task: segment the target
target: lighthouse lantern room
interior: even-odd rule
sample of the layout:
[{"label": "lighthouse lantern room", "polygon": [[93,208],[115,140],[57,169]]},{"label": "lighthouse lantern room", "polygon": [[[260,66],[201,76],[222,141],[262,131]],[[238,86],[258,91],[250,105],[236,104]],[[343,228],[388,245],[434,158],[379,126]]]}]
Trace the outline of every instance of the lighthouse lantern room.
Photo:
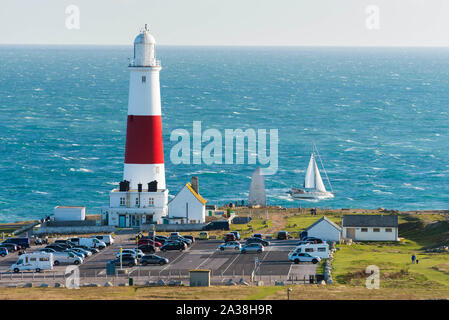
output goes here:
[{"label": "lighthouse lantern room", "polygon": [[110,193],[110,201],[109,206],[102,209],[102,217],[105,224],[120,227],[138,227],[142,224],[161,223],[163,217],[167,216],[168,192],[166,188],[163,145],[159,73],[161,69],[160,61],[156,60],[155,47],[155,38],[150,34],[147,24],[135,39],[134,44],[134,56],[129,65],[130,75],[126,143],[123,178],[118,189],[113,189]]}]

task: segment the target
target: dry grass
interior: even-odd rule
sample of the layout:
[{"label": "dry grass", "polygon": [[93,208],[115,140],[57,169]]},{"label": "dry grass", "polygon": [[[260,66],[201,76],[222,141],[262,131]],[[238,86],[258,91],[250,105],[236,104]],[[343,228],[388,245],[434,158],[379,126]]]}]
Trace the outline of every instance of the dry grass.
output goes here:
[{"label": "dry grass", "polygon": [[[167,300],[171,299],[182,300],[261,300],[265,299],[272,300],[287,299],[287,287],[257,287],[235,286],[218,286],[209,288],[171,287],[126,287],[94,288],[69,289],[59,288],[0,288],[0,300],[106,300]],[[396,288],[367,289],[363,287],[353,287],[337,285],[328,286],[312,285],[296,285],[291,287],[290,299],[301,300],[412,300],[435,299],[449,299],[449,289],[439,289],[429,290],[417,288],[410,289]]]}]

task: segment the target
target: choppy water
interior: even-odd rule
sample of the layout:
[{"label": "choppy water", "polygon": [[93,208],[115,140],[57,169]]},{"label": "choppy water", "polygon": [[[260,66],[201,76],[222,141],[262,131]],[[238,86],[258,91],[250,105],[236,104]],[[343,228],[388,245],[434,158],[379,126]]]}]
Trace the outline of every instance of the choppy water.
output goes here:
[{"label": "choppy water", "polygon": [[[265,181],[269,203],[296,207],[300,202],[290,200],[286,193],[292,185],[302,185],[312,140],[316,142],[337,195],[335,199],[312,204],[302,202],[303,206],[416,209],[421,208],[443,209],[449,206],[449,49],[272,48],[184,47],[160,47],[157,53],[163,64],[161,79],[164,139],[167,185],[173,195],[195,174],[199,176],[201,194],[212,203],[222,203],[247,197],[253,165],[173,165],[169,159],[170,148],[175,144],[169,140],[172,129],[183,128],[191,132],[193,120],[201,120],[203,129],[216,128],[224,133],[224,129],[279,129],[279,169],[276,175],[266,177]],[[127,58],[132,55],[132,47],[78,47],[0,46],[0,221],[14,221],[41,217],[50,213],[55,205],[85,205],[90,213],[98,212],[101,206],[108,203],[108,191],[121,179],[124,154],[128,89]]]}]

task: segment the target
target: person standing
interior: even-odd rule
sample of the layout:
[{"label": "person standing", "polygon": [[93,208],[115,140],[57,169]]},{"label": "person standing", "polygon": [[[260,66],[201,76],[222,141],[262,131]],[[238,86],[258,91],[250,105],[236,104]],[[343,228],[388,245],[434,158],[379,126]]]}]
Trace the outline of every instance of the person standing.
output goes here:
[{"label": "person standing", "polygon": [[416,257],[414,253],[411,258],[412,262],[412,264],[414,264],[416,259]]}]

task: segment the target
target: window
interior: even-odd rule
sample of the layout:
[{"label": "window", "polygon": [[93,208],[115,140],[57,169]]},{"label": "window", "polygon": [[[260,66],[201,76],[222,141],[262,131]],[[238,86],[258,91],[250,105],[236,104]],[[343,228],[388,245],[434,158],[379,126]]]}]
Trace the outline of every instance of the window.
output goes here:
[{"label": "window", "polygon": [[30,261],[36,261],[36,258],[30,258]]},{"label": "window", "polygon": [[318,250],[318,252],[326,252],[326,248],[324,247],[319,247]]},{"label": "window", "polygon": [[41,257],[43,258],[39,258],[39,261],[49,261],[49,258]]},{"label": "window", "polygon": [[386,227],[385,232],[392,232],[392,228],[387,228]]},{"label": "window", "polygon": [[361,228],[361,232],[368,232],[368,228]]},{"label": "window", "polygon": [[125,197],[121,197],[120,200],[120,206],[125,206]]},{"label": "window", "polygon": [[307,248],[306,247],[305,252],[313,252],[313,248]]},{"label": "window", "polygon": [[139,204],[139,198],[136,198],[136,199],[135,203],[137,207]]},{"label": "window", "polygon": [[149,198],[149,206],[152,207],[154,206],[154,198]]},{"label": "window", "polygon": [[142,83],[145,83],[146,81],[146,76],[142,76]]},{"label": "window", "polygon": [[380,228],[373,228],[373,232],[380,232]]}]

